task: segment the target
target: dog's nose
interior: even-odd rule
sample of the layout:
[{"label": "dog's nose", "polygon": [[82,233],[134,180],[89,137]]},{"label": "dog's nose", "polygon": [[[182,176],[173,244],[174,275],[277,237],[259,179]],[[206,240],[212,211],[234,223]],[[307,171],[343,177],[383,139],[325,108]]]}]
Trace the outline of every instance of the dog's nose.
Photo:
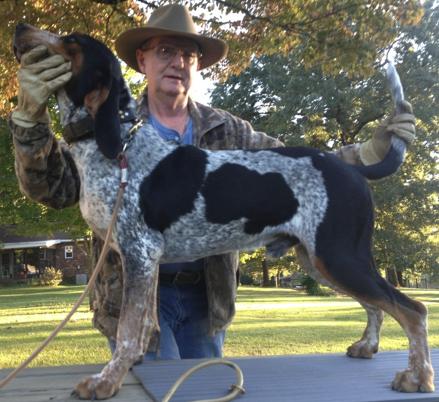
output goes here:
[{"label": "dog's nose", "polygon": [[20,61],[21,55],[23,52],[23,45],[22,40],[20,40],[21,37],[30,27],[31,26],[25,23],[20,23],[16,25],[15,31],[13,39],[13,50],[16,57],[17,61]]},{"label": "dog's nose", "polygon": [[29,25],[25,23],[20,23],[16,25],[15,32],[15,36],[19,36],[20,35],[28,29],[29,29]]}]

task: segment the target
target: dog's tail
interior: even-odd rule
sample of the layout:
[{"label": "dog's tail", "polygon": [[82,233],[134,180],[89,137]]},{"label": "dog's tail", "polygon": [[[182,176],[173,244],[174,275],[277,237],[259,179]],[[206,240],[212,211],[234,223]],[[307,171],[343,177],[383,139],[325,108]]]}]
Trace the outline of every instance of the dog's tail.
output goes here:
[{"label": "dog's tail", "polygon": [[[402,164],[404,160],[407,147],[406,142],[394,134],[391,139],[391,145],[385,157],[378,163],[366,166],[354,166],[358,171],[369,180],[377,180],[388,176],[396,172]],[[397,71],[392,62],[388,62],[387,73],[386,73],[391,93],[394,103],[396,113],[399,114],[403,112],[403,108],[402,104],[404,99],[404,91]]]}]

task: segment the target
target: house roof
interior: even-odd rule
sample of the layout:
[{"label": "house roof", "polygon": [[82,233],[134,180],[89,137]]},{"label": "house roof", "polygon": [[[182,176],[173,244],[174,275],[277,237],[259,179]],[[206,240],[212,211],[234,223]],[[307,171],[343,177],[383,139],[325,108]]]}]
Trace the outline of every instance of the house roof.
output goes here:
[{"label": "house roof", "polygon": [[0,226],[0,249],[4,250],[11,249],[49,247],[62,243],[74,241],[70,235],[66,233],[55,233],[52,235],[43,235],[27,236],[16,234],[14,231],[14,227],[8,226]]}]

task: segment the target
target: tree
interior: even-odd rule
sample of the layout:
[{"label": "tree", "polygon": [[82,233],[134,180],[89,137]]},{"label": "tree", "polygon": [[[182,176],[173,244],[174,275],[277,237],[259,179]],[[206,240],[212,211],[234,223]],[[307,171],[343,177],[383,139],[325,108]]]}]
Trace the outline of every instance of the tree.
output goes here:
[{"label": "tree", "polygon": [[377,259],[386,270],[394,270],[401,284],[410,279],[417,280],[422,273],[433,274],[439,261],[439,243],[437,233],[437,226],[439,211],[438,194],[439,182],[437,158],[439,147],[439,83],[439,31],[439,8],[434,0],[425,3],[425,14],[419,25],[405,29],[395,45],[395,51],[408,98],[412,104],[418,119],[417,124],[418,138],[411,148],[408,157],[399,174],[386,180],[386,186],[374,185],[375,199],[379,206],[379,219],[376,231],[376,250]]},{"label": "tree", "polygon": [[324,74],[320,68],[307,69],[303,64],[301,58],[301,48],[287,56],[280,55],[264,56],[253,60],[251,66],[238,76],[232,76],[225,82],[216,86],[212,94],[212,104],[230,111],[252,122],[257,129],[268,132],[290,145],[306,144],[329,149],[354,142],[359,136],[361,131],[368,123],[376,121],[384,115],[386,105],[390,109],[390,99],[384,77],[380,74],[353,82],[345,72],[334,77]]},{"label": "tree", "polygon": [[281,258],[273,260],[267,258],[263,249],[259,249],[252,252],[244,252],[240,254],[240,268],[241,282],[244,284],[250,284],[259,283],[264,287],[274,286],[270,278],[276,278],[275,283],[277,286],[280,282],[280,278],[284,276],[289,276],[298,271],[299,267],[296,261],[291,255],[287,255]]},{"label": "tree", "polygon": [[[383,269],[396,284],[418,276],[423,273],[431,273],[438,259],[438,242],[433,223],[438,221],[438,183],[437,160],[439,135],[438,102],[439,62],[438,9],[432,1],[425,4],[425,14],[418,26],[404,29],[394,46],[407,98],[412,102],[418,118],[418,138],[411,148],[406,161],[399,173],[372,185],[376,203],[377,219],[375,239],[375,252],[379,268]],[[353,80],[346,72],[330,77],[317,67],[307,69],[302,62],[302,49],[298,48],[288,56],[280,55],[263,56],[253,59],[250,67],[237,76],[233,76],[215,88],[212,97],[214,106],[226,109],[251,121],[257,129],[267,132],[280,138],[289,145],[305,144],[331,150],[343,145],[362,141],[375,130],[380,118],[392,109],[389,94],[381,72],[366,78]]]},{"label": "tree", "polygon": [[[246,67],[252,56],[268,55],[281,53],[286,55],[299,46],[303,48],[302,61],[307,66],[321,65],[325,72],[337,72],[341,70],[348,70],[352,72],[370,72],[372,65],[377,58],[377,50],[382,49],[394,40],[401,26],[414,23],[422,16],[422,9],[418,1],[357,1],[343,0],[334,2],[297,0],[218,0],[214,1],[198,0],[189,3],[195,11],[200,9],[208,11],[200,13],[198,18],[208,32],[215,32],[230,44],[231,50],[226,66],[234,72],[239,71]],[[219,18],[214,11],[221,11]],[[152,1],[141,1],[149,5]],[[162,4],[167,1],[155,2]]]},{"label": "tree", "polygon": [[[181,2],[188,4],[203,32],[225,39],[230,45],[229,59],[209,72],[223,78],[227,73],[241,71],[253,57],[280,53],[284,55],[300,49],[300,59],[302,64],[310,67],[318,65],[325,71],[341,71],[352,74],[369,72],[379,52],[395,38],[400,27],[415,23],[422,15],[422,9],[416,0],[395,0],[365,1],[341,0],[336,2],[293,0],[194,0]],[[0,91],[2,95],[0,102],[0,116],[5,117],[15,104],[17,63],[13,55],[11,44],[16,24],[23,21],[60,34],[78,31],[89,34],[101,40],[112,48],[116,37],[127,28],[144,25],[151,11],[161,5],[168,4],[168,0],[149,1],[145,0],[68,0],[62,1],[48,0],[44,1],[6,0],[0,2],[0,13],[6,22],[0,26]],[[40,215],[46,218],[45,222],[53,221],[53,228],[59,223],[79,222],[77,212],[64,211],[60,214],[28,202],[13,185],[13,162],[11,158],[11,142],[3,133],[8,132],[3,121],[0,134],[2,158],[0,162],[2,173],[0,188],[5,197],[0,203],[2,222],[26,222],[33,219],[36,229],[41,223]],[[69,219],[68,213],[77,214]]]},{"label": "tree", "polygon": [[[423,14],[418,0],[379,0],[369,1],[340,0],[336,2],[295,0],[193,0],[180,2],[189,5],[202,32],[225,39],[230,45],[229,56],[226,61],[210,71],[219,77],[228,72],[238,72],[247,65],[253,56],[280,53],[286,54],[300,46],[302,50],[302,62],[308,66],[320,65],[326,71],[370,72],[373,64],[377,58],[377,51],[392,42],[401,26],[415,23]],[[145,24],[147,15],[160,5],[169,4],[169,0],[140,0],[114,1],[70,0],[61,1],[49,0],[43,1],[5,0],[0,3],[0,13],[6,22],[0,28],[0,53],[2,61],[0,68],[0,91],[2,95],[0,110],[4,115],[13,107],[16,90],[15,72],[17,67],[10,47],[16,23],[24,21],[60,34],[78,31],[92,35],[101,40],[111,47],[119,33],[128,28]]]},{"label": "tree", "polygon": [[65,34],[75,31],[89,34],[101,40],[110,47],[119,33],[138,24],[144,23],[146,17],[136,1],[130,0],[111,6],[90,0],[42,1],[7,0],[0,2],[0,14],[5,22],[0,28],[0,53],[2,61],[0,65],[0,92],[2,96],[0,100],[0,115],[5,116],[14,105],[17,88],[16,79],[17,64],[12,49],[12,44],[15,27],[18,23],[25,22],[59,34]]}]

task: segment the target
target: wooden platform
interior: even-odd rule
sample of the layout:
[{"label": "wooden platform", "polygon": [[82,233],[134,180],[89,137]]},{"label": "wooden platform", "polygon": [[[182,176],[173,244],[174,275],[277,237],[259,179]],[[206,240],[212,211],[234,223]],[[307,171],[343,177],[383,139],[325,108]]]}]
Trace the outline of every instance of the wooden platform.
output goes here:
[{"label": "wooden platform", "polygon": [[[395,373],[407,366],[407,352],[381,352],[372,360],[351,359],[341,354],[329,355],[302,355],[230,359],[239,364],[244,373],[246,394],[236,400],[244,402],[295,402],[439,402],[439,391],[431,394],[404,394],[393,391],[388,387]],[[69,394],[76,383],[84,376],[98,372],[103,366],[86,365],[27,369],[4,389],[0,393],[0,402],[23,402],[78,401]],[[142,387],[141,382],[159,399],[163,397],[168,389],[185,370],[195,365],[199,360],[150,362],[137,366],[127,377],[121,391],[110,401],[115,402],[144,402],[150,400]],[[235,382],[235,374],[230,368],[215,366],[195,374],[186,382],[173,398],[171,402],[185,402],[222,396],[231,384]],[[439,375],[439,350],[433,350],[432,357],[436,371]],[[9,370],[0,370],[0,374],[3,378]],[[435,386],[439,390],[439,378]]]},{"label": "wooden platform", "polygon": [[[389,386],[396,372],[407,367],[408,352],[381,352],[372,359],[353,359],[341,354],[279,356],[269,357],[230,359],[240,366],[244,374],[244,386],[247,392],[238,401],[265,402],[387,402],[405,401],[421,402],[439,402],[439,377],[436,380],[436,392],[432,394],[406,394],[392,391]],[[235,381],[235,373],[229,367],[214,366],[197,373],[185,383],[173,398],[171,402],[185,402],[202,399],[209,399],[222,396]],[[198,360],[184,360],[177,363],[169,361],[155,362],[155,364],[143,364],[134,368],[133,372],[156,397],[160,400],[175,380],[187,369],[196,364]],[[439,349],[432,352],[434,366],[439,376]]]},{"label": "wooden platform", "polygon": [[[26,369],[15,379],[11,382],[2,390],[0,390],[0,402],[59,402],[61,401],[76,402],[80,400],[70,395],[75,385],[85,376],[97,373],[102,369],[103,365],[85,365],[83,366],[68,366],[37,368]],[[133,375],[129,373],[120,392],[110,401],[115,402],[146,402],[151,401],[147,397],[143,387]],[[11,370],[1,370],[0,374],[2,378]]]}]

